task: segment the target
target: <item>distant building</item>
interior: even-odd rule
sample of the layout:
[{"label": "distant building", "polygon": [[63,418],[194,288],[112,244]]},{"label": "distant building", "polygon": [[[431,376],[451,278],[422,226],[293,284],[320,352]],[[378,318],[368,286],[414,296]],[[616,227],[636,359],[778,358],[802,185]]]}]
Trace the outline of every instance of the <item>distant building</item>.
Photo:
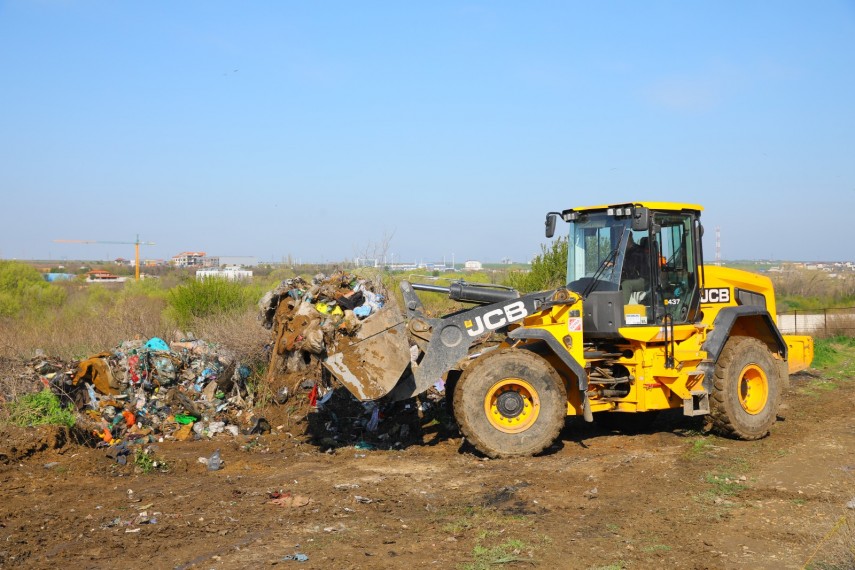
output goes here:
[{"label": "distant building", "polygon": [[191,252],[184,252],[172,257],[172,264],[178,267],[199,267],[204,266],[203,261],[207,253],[203,252]]},{"label": "distant building", "polygon": [[126,277],[120,277],[105,270],[92,270],[87,273],[86,283],[120,283],[125,281]]},{"label": "distant building", "polygon": [[249,267],[254,267],[258,265],[258,259],[254,256],[206,256],[203,261],[203,266],[213,268],[226,266]]},{"label": "distant building", "polygon": [[479,271],[484,267],[480,261],[472,260],[467,260],[464,264],[464,270],[469,271]]},{"label": "distant building", "polygon": [[245,270],[235,266],[231,266],[221,269],[213,269],[215,268],[201,269],[196,271],[196,279],[202,281],[210,278],[223,279],[231,281],[246,280],[251,280],[253,275],[252,270]]},{"label": "distant building", "polygon": [[380,266],[378,258],[363,258],[355,257],[354,260],[354,264],[358,267],[375,267],[375,268]]},{"label": "distant building", "polygon": [[43,276],[46,281],[50,282],[70,280],[76,276],[74,274],[58,272],[56,273],[45,273]]}]

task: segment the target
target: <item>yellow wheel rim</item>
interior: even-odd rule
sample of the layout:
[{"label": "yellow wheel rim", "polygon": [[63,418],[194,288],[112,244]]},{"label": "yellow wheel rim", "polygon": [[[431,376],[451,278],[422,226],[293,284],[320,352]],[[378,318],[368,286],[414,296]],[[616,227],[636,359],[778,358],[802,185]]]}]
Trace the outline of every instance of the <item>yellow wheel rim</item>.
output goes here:
[{"label": "yellow wheel rim", "polygon": [[484,400],[484,406],[487,417],[491,425],[498,430],[505,433],[518,433],[526,430],[535,422],[539,414],[540,406],[540,401],[536,390],[527,381],[517,378],[506,378],[493,385],[488,391]]},{"label": "yellow wheel rim", "polygon": [[741,405],[746,412],[753,415],[759,414],[765,408],[768,398],[768,382],[767,377],[763,369],[754,364],[750,364],[744,367],[740,375],[739,384],[739,400]]}]

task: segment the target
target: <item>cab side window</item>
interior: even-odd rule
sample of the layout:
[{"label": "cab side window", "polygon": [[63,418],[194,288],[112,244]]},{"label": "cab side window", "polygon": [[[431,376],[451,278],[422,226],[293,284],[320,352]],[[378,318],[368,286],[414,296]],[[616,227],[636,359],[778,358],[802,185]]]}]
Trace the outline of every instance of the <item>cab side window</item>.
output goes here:
[{"label": "cab side window", "polygon": [[658,302],[662,304],[660,313],[669,315],[675,324],[688,322],[693,299],[697,292],[697,266],[694,254],[695,250],[692,220],[691,216],[670,215],[661,217],[658,221],[660,228],[656,242],[658,249],[659,280],[657,290]]}]

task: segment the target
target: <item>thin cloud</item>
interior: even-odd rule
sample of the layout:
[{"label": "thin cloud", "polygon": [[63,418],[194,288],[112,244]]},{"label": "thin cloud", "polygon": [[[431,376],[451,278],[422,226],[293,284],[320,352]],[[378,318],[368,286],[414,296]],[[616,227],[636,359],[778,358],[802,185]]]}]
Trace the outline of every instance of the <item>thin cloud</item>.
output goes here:
[{"label": "thin cloud", "polygon": [[719,106],[724,98],[723,88],[720,81],[711,77],[673,77],[658,81],[646,89],[645,94],[649,102],[656,106],[667,109],[685,112],[706,112]]}]

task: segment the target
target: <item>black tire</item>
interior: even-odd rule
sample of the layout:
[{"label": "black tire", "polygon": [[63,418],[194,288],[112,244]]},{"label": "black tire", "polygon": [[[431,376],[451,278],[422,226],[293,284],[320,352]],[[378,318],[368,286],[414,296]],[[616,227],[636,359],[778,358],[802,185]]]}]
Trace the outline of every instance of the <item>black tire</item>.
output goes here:
[{"label": "black tire", "polygon": [[[567,411],[567,392],[563,381],[551,365],[544,359],[528,351],[519,349],[507,349],[500,352],[491,353],[481,358],[468,369],[456,385],[453,398],[455,418],[461,431],[471,445],[489,457],[527,456],[540,452],[553,443],[564,425]],[[488,416],[488,407],[493,411]]]},{"label": "black tire", "polygon": [[776,419],[781,396],[782,381],[780,377],[781,369],[764,343],[752,337],[734,336],[728,340],[717,361],[714,373],[714,387],[710,401],[712,429],[723,435],[746,440],[755,440],[766,436]]}]

